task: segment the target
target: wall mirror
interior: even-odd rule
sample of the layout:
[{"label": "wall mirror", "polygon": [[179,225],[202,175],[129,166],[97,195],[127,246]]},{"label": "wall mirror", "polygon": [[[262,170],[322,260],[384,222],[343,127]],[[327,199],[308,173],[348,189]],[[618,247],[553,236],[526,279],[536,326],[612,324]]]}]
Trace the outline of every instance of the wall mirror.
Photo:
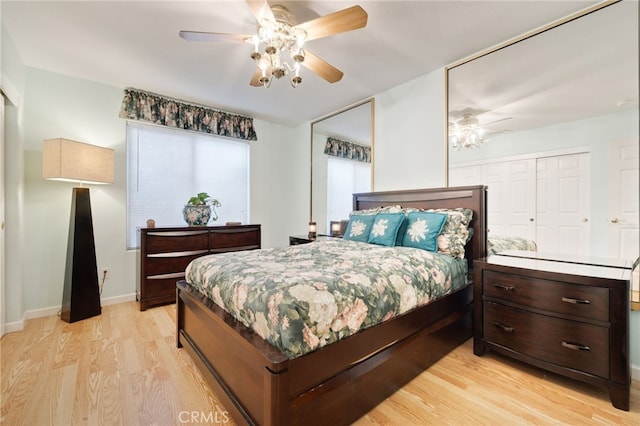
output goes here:
[{"label": "wall mirror", "polygon": [[[373,157],[374,133],[374,99],[368,99],[322,118],[311,123],[311,178],[310,221],[316,221],[318,234],[326,235],[330,234],[329,221],[347,220],[352,207],[352,193],[357,192],[367,192],[373,190]],[[331,142],[327,150],[327,138],[339,141],[337,146]],[[368,147],[368,162],[363,156],[363,147]]]},{"label": "wall mirror", "polygon": [[448,143],[448,184],[452,186],[481,182],[489,187],[489,238],[520,237],[535,241],[538,251],[631,259],[637,258],[639,250],[638,145],[638,1],[616,1],[598,5],[514,42],[453,65],[447,69],[449,138]]}]

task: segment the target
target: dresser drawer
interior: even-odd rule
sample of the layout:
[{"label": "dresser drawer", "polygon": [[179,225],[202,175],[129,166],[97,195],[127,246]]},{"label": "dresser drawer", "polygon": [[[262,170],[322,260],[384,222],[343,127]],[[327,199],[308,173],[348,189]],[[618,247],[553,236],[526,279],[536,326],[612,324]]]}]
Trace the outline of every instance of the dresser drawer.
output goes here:
[{"label": "dresser drawer", "polygon": [[260,227],[246,227],[234,228],[235,227],[226,228],[219,228],[211,229],[209,236],[209,246],[212,253],[219,252],[234,251],[260,248]]},{"label": "dresser drawer", "polygon": [[524,306],[587,319],[608,322],[609,318],[609,289],[604,287],[595,287],[558,282],[512,274],[485,270],[483,274],[483,293],[485,297],[500,299]]},{"label": "dresser drawer", "polygon": [[147,279],[145,294],[147,299],[162,297],[171,298],[171,297],[175,298],[176,290],[176,282],[179,280],[184,279],[184,273],[177,273],[165,278],[157,278]]},{"label": "dresser drawer", "polygon": [[201,230],[168,231],[149,231],[146,235],[146,253],[161,253],[179,251],[202,250],[208,250],[208,229]]},{"label": "dresser drawer", "polygon": [[171,273],[184,272],[188,264],[193,260],[204,255],[208,254],[208,251],[190,251],[188,252],[162,253],[147,255],[147,258],[144,272],[146,277]]},{"label": "dresser drawer", "polygon": [[583,371],[605,378],[609,378],[609,328],[557,318],[512,308],[498,303],[485,302],[483,323],[484,337],[487,340],[534,358],[561,366]]}]

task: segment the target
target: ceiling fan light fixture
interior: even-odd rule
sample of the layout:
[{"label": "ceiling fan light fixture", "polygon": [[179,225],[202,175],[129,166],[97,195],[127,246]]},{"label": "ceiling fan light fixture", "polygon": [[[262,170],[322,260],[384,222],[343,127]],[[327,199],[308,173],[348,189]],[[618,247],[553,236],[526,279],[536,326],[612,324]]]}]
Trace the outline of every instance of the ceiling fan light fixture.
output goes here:
[{"label": "ceiling fan light fixture", "polygon": [[291,52],[291,56],[293,60],[294,60],[296,64],[300,64],[300,63],[304,62],[305,56],[304,51],[305,50],[301,49],[296,52]]},{"label": "ceiling fan light fixture", "polygon": [[272,71],[272,75],[278,79],[282,78],[286,73],[286,69],[282,67],[278,67],[280,68],[273,68]]},{"label": "ceiling fan light fixture", "polygon": [[[307,32],[300,28],[296,28],[293,16],[283,7],[275,5],[272,9],[274,13],[274,20],[265,18],[260,21],[256,35],[251,39],[254,47],[251,57],[256,63],[257,67],[261,70],[264,77],[269,79],[269,84],[273,77],[280,79],[289,73],[295,71],[295,75],[291,79],[292,86],[297,87],[302,81],[299,72],[299,66],[305,59],[305,53],[303,47],[307,37]],[[282,57],[285,51],[289,53],[290,59]],[[261,80],[262,86],[267,84]],[[265,70],[269,69],[268,76]]]},{"label": "ceiling fan light fixture", "polygon": [[485,142],[484,136],[485,130],[481,127],[478,119],[466,113],[462,118],[451,125],[449,136],[453,148],[457,150],[464,148],[477,148]]}]

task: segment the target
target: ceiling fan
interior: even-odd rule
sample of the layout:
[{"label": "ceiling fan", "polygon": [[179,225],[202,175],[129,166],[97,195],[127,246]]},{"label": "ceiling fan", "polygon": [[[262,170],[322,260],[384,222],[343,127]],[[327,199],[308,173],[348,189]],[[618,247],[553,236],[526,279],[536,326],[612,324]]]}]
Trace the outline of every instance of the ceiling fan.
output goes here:
[{"label": "ceiling fan", "polygon": [[[255,48],[250,55],[256,65],[256,70],[250,82],[250,86],[260,86],[269,87],[274,77],[278,79],[292,73],[290,80],[293,87],[297,87],[302,81],[300,70],[301,65],[315,73],[330,83],[334,83],[342,79],[343,73],[339,70],[303,47],[305,42],[365,27],[367,23],[368,16],[365,10],[356,5],[303,23],[298,24],[295,17],[284,6],[278,5],[271,6],[264,0],[246,0],[257,21],[257,32],[253,35],[190,31],[180,31],[179,36],[188,41],[239,42],[252,44]],[[289,59],[283,56],[289,52]]]},{"label": "ceiling fan", "polygon": [[488,133],[494,134],[504,132],[509,130],[496,130],[498,131],[487,130],[486,127],[496,123],[511,119],[513,117],[506,117],[482,124],[471,112],[464,112],[463,117],[453,122],[449,122],[449,135],[453,148],[457,150],[464,148],[477,148],[488,139],[484,136]]}]

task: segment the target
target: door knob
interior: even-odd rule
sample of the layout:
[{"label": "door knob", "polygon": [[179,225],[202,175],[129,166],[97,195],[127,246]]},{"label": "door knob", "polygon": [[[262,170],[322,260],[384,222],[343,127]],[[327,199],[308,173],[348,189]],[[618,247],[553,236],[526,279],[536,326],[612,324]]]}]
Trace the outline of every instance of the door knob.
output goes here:
[{"label": "door knob", "polygon": [[613,218],[609,220],[611,221],[610,222],[615,224],[619,223],[620,220],[617,218]]},{"label": "door knob", "polygon": [[582,222],[586,223],[590,220],[588,218],[584,218],[583,217]]}]

